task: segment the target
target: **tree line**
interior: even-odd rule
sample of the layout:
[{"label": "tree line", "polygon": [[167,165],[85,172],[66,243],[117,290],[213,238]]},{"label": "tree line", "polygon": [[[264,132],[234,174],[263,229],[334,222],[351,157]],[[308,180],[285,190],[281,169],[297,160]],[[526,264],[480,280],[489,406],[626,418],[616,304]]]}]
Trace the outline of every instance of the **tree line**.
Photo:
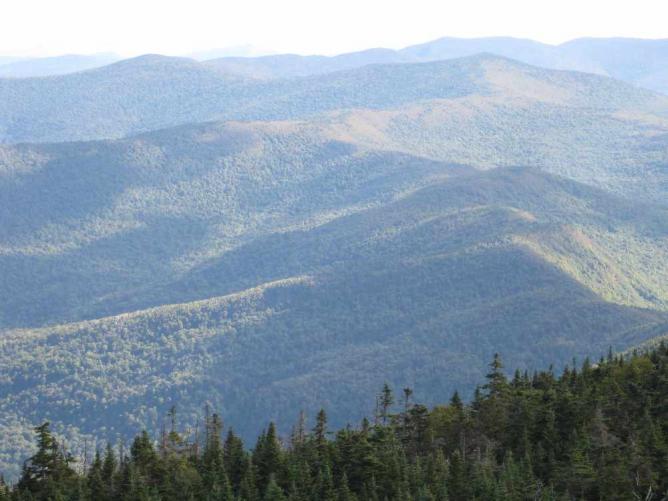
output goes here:
[{"label": "tree line", "polygon": [[397,396],[387,384],[377,396],[374,417],[336,431],[328,429],[325,410],[318,412],[313,426],[308,426],[303,412],[288,437],[280,437],[274,423],[270,423],[249,450],[231,428],[225,431],[219,415],[207,413],[201,430],[192,438],[178,431],[175,409],[170,410],[170,426],[155,440],[145,431],[135,437],[129,448],[108,446],[84,466],[61,446],[46,423],[35,428],[37,452],[26,461],[20,478],[13,486],[0,481],[0,500],[110,500],[332,501],[587,500],[668,500],[668,346],[661,344],[647,351],[624,356],[611,354],[594,364],[587,360],[578,368],[573,364],[557,376],[552,369],[531,374],[517,371],[508,379],[499,356],[494,357],[484,383],[477,388],[470,403],[464,403],[456,391],[449,403],[431,409],[413,400],[411,388],[404,388]]}]

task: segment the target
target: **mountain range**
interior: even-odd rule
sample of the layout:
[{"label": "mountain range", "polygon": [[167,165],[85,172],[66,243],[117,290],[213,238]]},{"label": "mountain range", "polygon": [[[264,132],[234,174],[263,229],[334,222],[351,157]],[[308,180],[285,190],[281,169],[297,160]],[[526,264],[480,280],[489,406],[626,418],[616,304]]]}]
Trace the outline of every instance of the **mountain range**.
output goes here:
[{"label": "mountain range", "polygon": [[[398,50],[379,48],[331,56],[284,54],[253,56],[257,51],[251,45],[191,53],[190,57],[227,73],[258,79],[288,78],[322,74],[352,69],[371,64],[426,62],[465,57],[483,53],[498,55],[545,68],[589,72],[611,77],[668,95],[668,39],[658,40],[623,38],[579,38],[557,45],[551,45],[530,40],[507,37],[465,38],[446,37]],[[77,72],[106,65],[121,60],[118,55],[107,53],[89,55],[70,55],[42,58],[0,58],[0,77],[43,77]]]},{"label": "mountain range", "polygon": [[275,55],[251,58],[237,57],[228,57],[212,60],[207,63],[231,73],[256,78],[281,78],[321,74],[373,64],[425,62],[471,56],[480,53],[488,53],[514,59],[525,63],[552,69],[580,71],[605,75],[668,95],[668,40],[651,40],[620,38],[580,38],[558,45],[550,45],[529,40],[506,37],[496,37],[467,39],[446,37],[432,41],[396,50],[378,48],[330,57],[323,56]]},{"label": "mountain range", "polygon": [[[307,75],[264,78],[189,59],[146,56],[71,75],[0,81],[0,291],[0,413],[0,469],[12,472],[30,448],[30,427],[46,418],[75,445],[91,435],[112,440],[133,435],[140,428],[159,430],[165,409],[176,404],[183,420],[193,422],[207,402],[244,436],[252,436],[271,418],[285,431],[297,417],[292,410],[332,407],[331,420],[337,427],[373,411],[368,398],[388,380],[396,387],[413,386],[419,401],[429,403],[446,400],[456,388],[469,395],[493,353],[501,351],[509,366],[536,369],[607,351],[627,349],[668,333],[668,97],[607,76],[543,68],[488,53],[440,61],[372,64]],[[412,49],[416,57],[431,57],[425,47]]]},{"label": "mountain range", "polygon": [[34,58],[0,58],[0,78],[16,78],[43,77],[73,73],[95,68],[111,64],[121,59],[118,55],[111,53],[98,53],[90,55],[82,55],[74,54],[58,56]]}]

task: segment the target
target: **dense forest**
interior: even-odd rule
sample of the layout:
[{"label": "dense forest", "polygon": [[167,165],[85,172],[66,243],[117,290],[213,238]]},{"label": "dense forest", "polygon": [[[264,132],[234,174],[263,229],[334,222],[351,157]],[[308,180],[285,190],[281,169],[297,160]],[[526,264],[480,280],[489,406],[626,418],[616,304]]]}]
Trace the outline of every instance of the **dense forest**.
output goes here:
[{"label": "dense forest", "polygon": [[225,431],[220,417],[207,412],[202,428],[180,433],[175,409],[170,409],[168,424],[155,441],[145,430],[129,445],[107,446],[106,451],[96,451],[93,458],[74,458],[49,430],[49,422],[35,428],[38,450],[24,465],[22,475],[15,485],[0,484],[0,500],[120,499],[295,500],[627,500],[663,500],[668,494],[668,348],[663,342],[647,351],[606,357],[595,364],[587,360],[577,369],[575,362],[558,376],[551,370],[530,374],[517,371],[511,379],[506,377],[500,357],[495,355],[485,380],[467,405],[456,392],[448,404],[431,409],[413,400],[411,388],[405,388],[396,396],[387,384],[376,397],[376,411],[372,421],[365,419],[359,426],[329,431],[325,410],[319,412],[311,428],[302,414],[290,437],[279,437],[274,424],[270,423],[249,452],[231,429]]},{"label": "dense forest", "polygon": [[[325,405],[332,430],[371,414],[370,397],[384,384],[415,387],[414,399],[429,407],[448,400],[455,389],[470,396],[492,354],[501,350],[509,368],[562,367],[572,358],[635,346],[668,330],[668,98],[601,75],[551,70],[485,54],[431,62],[368,65],[298,78],[251,80],[183,57],[144,56],[87,72],[34,79],[0,79],[0,143],[0,180],[0,470],[13,479],[32,450],[32,425],[48,420],[54,433],[71,444],[131,437],[140,429],[158,430],[165,410],[177,403],[180,422],[196,422],[206,401],[249,446],[271,419],[285,436],[299,408],[312,417]],[[639,51],[629,67],[641,68]]]}]

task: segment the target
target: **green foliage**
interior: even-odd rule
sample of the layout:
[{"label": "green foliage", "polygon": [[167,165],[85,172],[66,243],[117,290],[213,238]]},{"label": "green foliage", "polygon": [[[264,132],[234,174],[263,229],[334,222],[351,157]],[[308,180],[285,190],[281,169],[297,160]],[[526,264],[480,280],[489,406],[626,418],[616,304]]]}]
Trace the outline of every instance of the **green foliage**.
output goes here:
[{"label": "green foliage", "polygon": [[[663,397],[668,390],[668,346],[661,344],[649,352],[626,357],[614,356],[597,366],[584,364],[580,370],[570,367],[558,378],[547,372],[516,378],[510,385],[503,376],[500,356],[494,355],[486,391],[475,405],[464,405],[459,401],[430,410],[410,400],[394,412],[390,421],[371,426],[366,420],[357,430],[348,426],[328,438],[325,412],[320,410],[314,430],[289,446],[281,445],[273,423],[260,435],[255,448],[247,453],[230,431],[223,446],[218,415],[205,418],[205,435],[190,443],[174,430],[163,436],[159,452],[145,431],[135,439],[128,458],[121,452],[118,462],[112,447],[107,449],[104,460],[98,452],[87,471],[76,474],[49,431],[48,424],[36,428],[38,452],[30,459],[20,482],[11,488],[0,484],[2,499],[150,499],[171,500],[190,499],[238,501],[312,500],[349,501],[359,500],[506,501],[575,499],[582,500],[614,500],[641,499],[659,501],[668,493],[668,467],[666,441],[668,418]],[[544,416],[551,416],[553,430],[546,433]],[[493,419],[509,424],[500,427]],[[525,430],[519,439],[516,429]],[[387,385],[380,394],[389,394]],[[553,441],[552,433],[562,438]]]},{"label": "green foliage", "polygon": [[25,464],[17,487],[18,491],[30,493],[31,499],[42,500],[56,500],[65,499],[70,492],[78,488],[76,473],[69,465],[74,459],[65,452],[51,432],[49,422],[35,428],[37,447],[37,451]]},{"label": "green foliage", "polygon": [[[143,56],[86,72],[41,79],[0,79],[0,142],[43,142],[115,137],[187,123],[202,122],[214,119],[240,120],[265,120],[303,117],[335,109],[360,107],[379,108],[398,105],[420,99],[454,97],[466,94],[477,88],[471,78],[480,65],[477,60],[444,62],[421,66],[382,66],[357,69],[333,75],[288,81],[260,82],[231,76],[191,60],[158,56]],[[76,108],[67,106],[77,102]]]},{"label": "green foliage", "polygon": [[[580,73],[561,72],[528,66],[511,60],[490,55],[481,54],[471,57],[419,64],[379,64],[305,78],[259,81],[231,75],[208,65],[185,59],[151,55],[123,61],[95,70],[47,78],[27,79],[0,79],[0,142],[44,142],[80,140],[116,137],[183,124],[219,119],[234,120],[270,120],[305,117],[336,109],[396,107],[410,102],[488,94],[508,83],[502,79],[486,79],[488,67],[501,67],[514,74],[514,85],[526,84],[530,95],[543,97],[549,103],[558,102],[566,94],[572,103],[584,107],[607,109],[641,104],[648,108],[663,102],[653,94],[608,78]],[[536,85],[536,81],[548,82],[542,86]]]},{"label": "green foliage", "polygon": [[[312,415],[326,402],[332,428],[355,421],[371,410],[366,399],[386,381],[396,387],[416,386],[415,399],[429,405],[446,400],[457,387],[468,393],[483,375],[483,362],[502,349],[511,364],[524,369],[568,362],[611,347],[617,350],[666,332],[668,301],[668,252],[665,183],[667,155],[666,99],[605,78],[533,68],[497,57],[479,57],[421,65],[383,65],[293,81],[247,82],[186,60],[147,57],[76,75],[36,80],[0,82],[0,134],[5,141],[112,137],[204,119],[300,119],[267,123],[216,122],[166,129],[118,140],[0,146],[0,414],[0,466],[16,477],[21,461],[31,454],[30,429],[46,417],[77,451],[96,436],[103,443],[129,437],[139,428],[160,429],[160,410],[178,403],[188,424],[197,421],[201,402],[209,400],[248,442],[270,418],[286,424],[300,407]],[[238,454],[227,474],[236,496],[245,481],[247,496],[258,496],[247,479],[262,473]],[[405,429],[401,441],[412,451],[430,439],[421,426]],[[386,477],[362,447],[358,461],[377,474],[373,482],[382,487]],[[506,409],[503,401],[489,405],[489,414],[525,416],[527,408]],[[545,410],[546,435],[558,442],[552,410]],[[355,493],[372,483],[347,472]],[[135,482],[143,470],[125,467],[124,481]],[[570,395],[557,395],[558,403],[573,412]],[[485,172],[477,169],[530,164],[538,169],[509,167]],[[523,443],[526,430],[516,427],[513,440]],[[388,425],[392,417],[382,411],[377,418]],[[189,469],[177,481],[189,486]]]},{"label": "green foliage", "polygon": [[[296,406],[315,416],[325,397],[332,405],[329,421],[336,428],[374,411],[367,399],[386,381],[399,388],[415,384],[417,400],[429,405],[449,399],[456,387],[467,393],[484,376],[483,365],[493,352],[506,351],[508,363],[525,369],[554,363],[558,367],[596,351],[620,350],[667,330],[668,319],[657,287],[654,310],[605,300],[591,290],[604,284],[617,287],[617,274],[574,276],[550,261],[562,258],[566,242],[585,250],[606,221],[615,237],[642,227],[654,260],[665,253],[660,235],[667,221],[655,207],[641,213],[606,194],[529,169],[499,169],[491,172],[454,175],[387,204],[310,228],[262,238],[225,254],[163,286],[131,294],[133,302],[148,298],[159,303],[183,299],[205,299],[70,324],[4,331],[0,359],[4,372],[0,382],[0,409],[5,415],[1,463],[13,464],[29,454],[29,443],[20,433],[46,415],[71,442],[81,447],[88,434],[106,441],[129,436],[139,427],[159,429],[161,409],[177,403],[186,422],[195,423],[203,401],[210,401],[247,442],[257,435],[265,417],[285,424],[294,420]],[[62,300],[78,303],[96,277],[74,283],[74,297],[32,289],[53,306]],[[568,253],[568,264],[591,270],[591,254]],[[542,241],[545,259],[528,243]],[[21,302],[33,309],[26,292]],[[51,273],[61,274],[64,269],[50,266]],[[626,267],[635,259],[628,250]],[[606,271],[621,269],[608,262]],[[567,406],[568,394],[559,399]],[[565,229],[559,221],[571,221]]]}]

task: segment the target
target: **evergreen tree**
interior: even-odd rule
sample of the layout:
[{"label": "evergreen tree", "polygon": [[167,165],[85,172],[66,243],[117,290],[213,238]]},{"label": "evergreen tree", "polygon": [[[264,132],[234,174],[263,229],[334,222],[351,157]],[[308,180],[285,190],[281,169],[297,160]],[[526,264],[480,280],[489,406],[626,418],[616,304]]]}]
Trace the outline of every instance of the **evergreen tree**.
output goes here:
[{"label": "evergreen tree", "polygon": [[356,501],[356,497],[354,493],[350,489],[347,475],[344,473],[341,478],[338,489],[337,494],[337,501]]},{"label": "evergreen tree", "polygon": [[326,463],[319,469],[315,485],[314,499],[325,501],[336,501],[337,498],[331,471],[328,465]]},{"label": "evergreen tree", "polygon": [[87,474],[87,488],[90,498],[104,500],[109,498],[108,488],[103,479],[102,470],[102,460],[98,449],[97,450],[90,468]]},{"label": "evergreen tree", "polygon": [[492,361],[490,364],[490,370],[486,376],[487,382],[483,388],[487,390],[489,395],[493,397],[501,396],[508,386],[507,380],[502,370],[504,366],[503,365],[499,354],[495,353]]},{"label": "evergreen tree", "polygon": [[276,430],[275,424],[271,422],[266,432],[261,435],[253,453],[253,463],[256,468],[256,478],[258,490],[262,492],[266,491],[270,478],[280,476],[283,472],[283,468],[282,453]]},{"label": "evergreen tree", "polygon": [[1,473],[0,476],[0,501],[9,501],[10,497],[10,490],[5,481],[4,477]]},{"label": "evergreen tree", "polygon": [[101,469],[101,478],[104,484],[106,495],[103,499],[111,499],[115,497],[116,492],[115,479],[117,467],[117,462],[114,451],[110,443],[107,443],[104,460]]},{"label": "evergreen tree", "polygon": [[72,458],[64,453],[51,432],[49,422],[45,423],[34,428],[37,438],[38,451],[25,463],[18,486],[19,493],[29,495],[33,499],[40,500],[63,499],[67,492],[72,490],[77,484],[77,476],[70,466]]},{"label": "evergreen tree", "polygon": [[458,391],[455,391],[452,396],[450,401],[450,405],[456,409],[459,410],[463,410],[463,403],[459,394]]},{"label": "evergreen tree", "polygon": [[242,441],[230,430],[221,444],[222,423],[216,414],[205,419],[205,440],[201,449],[178,433],[173,411],[171,429],[164,434],[158,453],[145,430],[133,440],[128,458],[122,446],[118,456],[109,444],[104,455],[97,451],[89,469],[78,475],[70,466],[71,460],[50,432],[48,423],[36,428],[37,452],[26,462],[19,483],[10,488],[0,480],[0,501],[59,500],[181,501],[190,500],[254,501],[281,499],[294,501],[407,500],[438,501],[479,500],[613,500],[639,499],[658,501],[668,493],[668,452],[666,444],[668,416],[668,350],[664,344],[647,353],[637,353],[628,357],[614,356],[593,367],[586,360],[580,371],[571,366],[556,378],[552,369],[530,375],[517,371],[510,385],[502,375],[500,359],[495,357],[485,386],[468,406],[455,393],[449,405],[429,409],[406,398],[402,413],[372,427],[365,419],[357,430],[349,426],[329,436],[325,411],[319,413],[312,434],[307,435],[303,428],[293,436],[291,449],[283,450],[273,423],[261,434],[251,455],[244,450]]},{"label": "evergreen tree", "polygon": [[268,481],[265,494],[262,501],[288,501],[283,491],[280,487],[276,482],[274,475],[272,474]]},{"label": "evergreen tree", "polygon": [[239,499],[245,501],[259,501],[261,498],[257,487],[258,483],[256,477],[256,468],[252,461],[251,457],[247,456],[245,462],[246,463],[243,469],[244,473],[239,485]]},{"label": "evergreen tree", "polygon": [[221,443],[222,424],[217,414],[213,414],[212,418],[207,418],[205,423],[206,437],[205,447],[200,462],[200,472],[202,483],[203,494],[202,498],[213,500],[228,501],[232,501],[234,496],[227,474],[224,463],[224,456],[223,447]]},{"label": "evergreen tree", "polygon": [[388,383],[385,383],[381,392],[379,396],[380,412],[380,418],[383,425],[386,425],[390,416],[390,409],[394,403],[394,399],[392,391]]},{"label": "evergreen tree", "polygon": [[449,474],[447,483],[449,492],[450,499],[453,501],[463,501],[471,499],[472,490],[469,476],[465,462],[459,451],[455,451],[451,458],[449,468]]},{"label": "evergreen tree", "polygon": [[244,449],[243,442],[239,437],[235,435],[232,429],[229,429],[225,440],[224,447],[223,460],[226,473],[234,493],[238,493],[243,476],[244,477],[248,463]]}]

